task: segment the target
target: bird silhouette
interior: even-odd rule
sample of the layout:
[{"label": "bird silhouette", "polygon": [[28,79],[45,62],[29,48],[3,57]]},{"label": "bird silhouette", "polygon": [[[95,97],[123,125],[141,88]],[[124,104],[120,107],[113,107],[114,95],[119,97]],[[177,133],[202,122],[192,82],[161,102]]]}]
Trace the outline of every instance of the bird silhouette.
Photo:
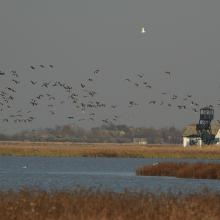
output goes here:
[{"label": "bird silhouette", "polygon": [[16,84],[20,83],[20,81],[13,79],[12,78],[12,82],[14,82]]},{"label": "bird silhouette", "polygon": [[154,100],[147,102],[150,104],[156,104],[156,101]]},{"label": "bird silhouette", "polygon": [[94,71],[94,74],[98,74],[100,71],[101,70],[97,69]]},{"label": "bird silhouette", "polygon": [[140,78],[143,78],[143,75],[142,74],[138,74],[136,75]]},{"label": "bird silhouette", "polygon": [[30,80],[31,84],[36,85],[37,81],[35,81],[31,80],[31,82]]},{"label": "bird silhouette", "polygon": [[143,33],[146,33],[146,31],[144,27],[142,27],[141,32],[141,33],[145,34]]},{"label": "bird silhouette", "polygon": [[165,75],[166,74],[170,76],[171,74],[171,72],[169,71],[165,71]]},{"label": "bird silhouette", "polygon": [[74,119],[74,116],[69,116],[66,118],[70,119]]},{"label": "bird silhouette", "polygon": [[85,84],[82,84],[81,82],[81,87],[84,88],[85,88]]}]

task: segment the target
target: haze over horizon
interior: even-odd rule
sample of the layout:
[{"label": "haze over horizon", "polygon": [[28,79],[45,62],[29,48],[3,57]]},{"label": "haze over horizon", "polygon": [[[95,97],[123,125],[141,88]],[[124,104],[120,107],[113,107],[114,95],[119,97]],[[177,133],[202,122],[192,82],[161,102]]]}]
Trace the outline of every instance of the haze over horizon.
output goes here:
[{"label": "haze over horizon", "polygon": [[[1,30],[0,45],[0,70],[7,73],[5,76],[0,76],[0,86],[1,90],[8,86],[12,79],[9,71],[14,70],[19,74],[19,83],[12,86],[16,88],[16,93],[10,109],[0,112],[1,129],[0,133],[12,133],[26,129],[34,129],[72,123],[87,128],[101,125],[103,119],[117,117],[116,124],[126,124],[130,126],[160,127],[173,126],[180,128],[191,122],[198,122],[199,114],[193,111],[192,101],[201,104],[197,108],[213,104],[215,111],[215,120],[220,119],[220,98],[218,94],[220,90],[219,74],[220,70],[220,47],[219,43],[220,35],[220,16],[219,12],[220,1],[190,0],[181,1],[169,0],[136,0],[114,0],[110,1],[96,0],[65,1],[51,0],[24,0],[20,1],[12,0],[3,0],[0,4],[0,26]],[[68,100],[69,95],[60,88],[42,87],[43,82],[55,83],[59,81],[72,86],[74,92],[78,93],[83,100],[88,103],[90,99],[86,95],[81,83],[86,85],[85,89],[96,92],[96,101],[106,104],[106,107],[95,110],[95,120],[87,120],[94,110],[87,110],[77,109]],[[20,110],[27,112],[30,108],[35,119],[29,123],[1,122],[6,118]],[[30,106],[30,100],[42,93],[51,95],[56,98],[55,115],[48,106],[54,100],[42,99],[38,106]],[[187,109],[179,109],[177,105],[187,105]],[[30,84],[31,80],[39,82],[36,86]],[[146,29],[146,33],[141,33],[142,26]],[[131,101],[138,105],[129,107]],[[187,100],[183,100],[189,95],[193,96]],[[75,116],[74,120],[67,119],[71,116]],[[94,74],[94,70],[100,70],[98,74]],[[156,104],[148,103],[156,100]],[[37,69],[31,70],[32,65]],[[40,65],[46,66],[42,69]],[[53,64],[53,68],[48,67]],[[168,106],[169,102],[173,106]],[[78,121],[86,117],[87,119]],[[90,77],[93,81],[89,82]],[[174,94],[177,98],[173,98]]]}]

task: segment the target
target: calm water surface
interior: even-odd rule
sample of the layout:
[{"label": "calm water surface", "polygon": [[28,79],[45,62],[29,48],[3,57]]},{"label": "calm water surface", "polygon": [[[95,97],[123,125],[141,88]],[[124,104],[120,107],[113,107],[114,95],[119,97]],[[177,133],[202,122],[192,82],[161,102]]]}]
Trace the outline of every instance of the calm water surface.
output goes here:
[{"label": "calm water surface", "polygon": [[[125,188],[131,190],[138,191],[146,189],[153,192],[164,191],[179,191],[186,192],[199,191],[206,187],[216,191],[220,191],[220,180],[210,180],[180,179],[172,177],[151,177],[135,176],[135,169],[139,166],[156,162],[170,161],[211,162],[207,160],[188,160],[166,159],[148,159],[126,158],[90,158],[88,157],[76,158],[36,157],[0,157],[0,190],[8,190],[10,189],[17,190],[23,187],[36,187],[47,190],[73,189],[79,186],[83,187],[116,191],[123,191]],[[212,160],[212,162],[220,163],[220,160]]]}]

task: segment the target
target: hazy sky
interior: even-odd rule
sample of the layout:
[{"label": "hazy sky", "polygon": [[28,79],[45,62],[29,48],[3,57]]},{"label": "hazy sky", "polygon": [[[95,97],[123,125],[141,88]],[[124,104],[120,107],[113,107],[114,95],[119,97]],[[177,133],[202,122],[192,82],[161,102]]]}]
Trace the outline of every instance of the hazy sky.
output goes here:
[{"label": "hazy sky", "polygon": [[[174,126],[181,127],[191,122],[198,120],[198,115],[191,110],[190,101],[182,101],[187,94],[193,94],[193,100],[203,105],[215,104],[215,119],[219,119],[220,113],[217,103],[219,98],[220,86],[219,76],[220,72],[220,40],[220,1],[216,0],[113,0],[17,0],[0,0],[0,69],[7,72],[13,69],[19,73],[21,83],[16,86],[16,94],[12,109],[3,111],[0,116],[1,120],[21,109],[23,113],[31,109],[36,120],[29,124],[1,123],[0,132],[13,132],[18,130],[51,126],[73,122],[83,127],[90,127],[100,125],[103,118],[111,118],[115,114],[119,115],[118,123],[124,123],[135,126],[152,126],[159,127],[176,125]],[[48,102],[44,101],[33,109],[29,103],[30,99],[39,94],[48,92],[56,96],[58,101],[67,100],[67,96],[61,89],[43,89],[39,86],[34,87],[30,84],[30,80],[35,80],[39,83],[46,81],[53,82],[57,80],[71,84],[75,90],[82,94],[80,83],[86,81],[96,69],[101,69],[100,73],[95,77],[95,81],[88,85],[88,89],[92,89],[97,91],[96,99],[105,102],[108,107],[95,111],[97,120],[77,122],[79,118],[87,117],[90,112],[81,112],[67,102],[64,104],[55,106],[56,115],[51,115],[47,106]],[[47,68],[43,70],[39,68],[31,72],[29,65],[54,64],[54,69]],[[2,77],[0,85],[4,89],[10,79]],[[178,110],[177,104],[187,104],[188,110]],[[137,102],[138,106],[131,108],[127,108],[130,100]],[[160,106],[147,103],[152,100],[156,100],[159,104],[163,100],[165,104]],[[152,85],[152,89],[146,88],[141,84],[145,81]],[[68,115],[75,115],[75,121],[66,120]],[[168,99],[174,94],[178,95],[178,99],[174,101]],[[141,27],[146,27],[147,34],[141,34]],[[111,108],[111,104],[117,104],[116,110]],[[136,74],[144,74],[143,79],[139,78]],[[165,71],[171,71],[171,78],[167,75]],[[160,92],[167,92],[168,96],[163,96]],[[124,78],[130,78],[132,83],[127,82]],[[173,107],[168,107],[166,103],[172,103]],[[142,85],[137,87],[133,84],[138,83]]]}]

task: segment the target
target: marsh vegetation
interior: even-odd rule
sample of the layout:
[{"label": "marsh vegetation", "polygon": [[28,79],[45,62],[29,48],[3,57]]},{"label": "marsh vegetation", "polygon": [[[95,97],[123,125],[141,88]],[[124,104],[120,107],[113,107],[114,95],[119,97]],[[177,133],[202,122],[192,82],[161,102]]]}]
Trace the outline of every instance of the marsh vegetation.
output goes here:
[{"label": "marsh vegetation", "polygon": [[105,143],[90,143],[92,144],[84,143],[60,142],[24,142],[0,142],[0,155],[9,156],[49,156],[72,157],[80,156],[91,157],[122,157],[145,158],[174,158],[211,159],[220,159],[220,148],[217,146],[210,146],[198,147],[184,148],[180,145],[149,145],[127,144]]},{"label": "marsh vegetation", "polygon": [[220,179],[220,164],[214,163],[181,163],[166,162],[162,163],[158,163],[150,165],[148,165],[137,168],[136,173],[137,175],[148,176],[172,176],[180,178],[185,178],[206,179]]},{"label": "marsh vegetation", "polygon": [[180,194],[177,195],[168,193],[154,194],[146,192],[137,193],[126,191],[121,193],[94,191],[83,189],[78,189],[71,191],[65,191],[49,192],[34,190],[23,189],[18,192],[11,191],[5,192],[0,192],[0,219],[9,220],[22,220],[26,219],[33,220],[52,220],[56,219],[63,220],[116,220],[162,220],[166,219],[175,220],[183,220],[187,219],[196,220],[201,220],[210,219],[215,220],[220,219],[220,194],[207,191],[188,195]]}]

